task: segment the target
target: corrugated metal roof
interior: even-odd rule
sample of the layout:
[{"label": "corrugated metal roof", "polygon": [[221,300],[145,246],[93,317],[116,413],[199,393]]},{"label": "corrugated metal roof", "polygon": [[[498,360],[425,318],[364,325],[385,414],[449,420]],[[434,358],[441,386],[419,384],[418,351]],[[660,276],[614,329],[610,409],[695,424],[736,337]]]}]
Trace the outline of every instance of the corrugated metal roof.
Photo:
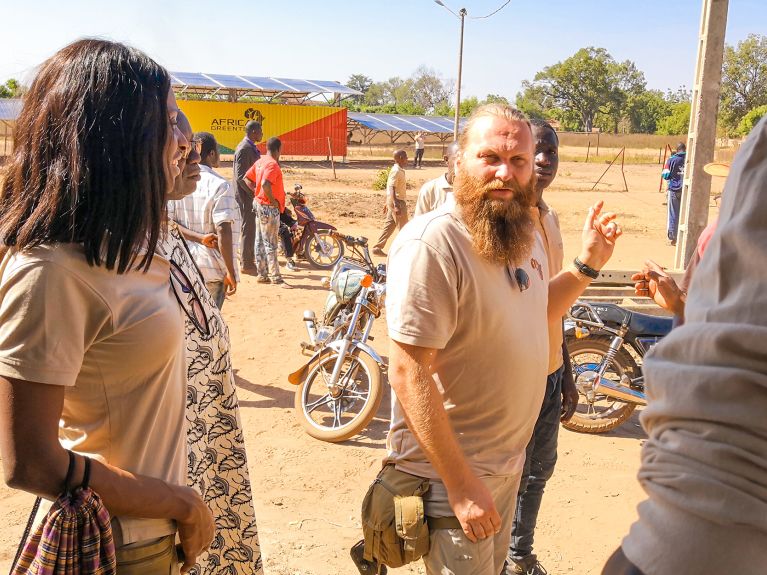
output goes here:
[{"label": "corrugated metal roof", "polygon": [[[454,118],[431,116],[421,116],[390,114],[372,114],[349,112],[348,119],[363,125],[373,130],[386,131],[439,133],[452,133],[454,128]],[[466,121],[462,118],[459,122],[459,128]]]},{"label": "corrugated metal roof", "polygon": [[15,121],[20,113],[22,106],[22,99],[10,99],[0,98],[0,120],[9,121]]}]

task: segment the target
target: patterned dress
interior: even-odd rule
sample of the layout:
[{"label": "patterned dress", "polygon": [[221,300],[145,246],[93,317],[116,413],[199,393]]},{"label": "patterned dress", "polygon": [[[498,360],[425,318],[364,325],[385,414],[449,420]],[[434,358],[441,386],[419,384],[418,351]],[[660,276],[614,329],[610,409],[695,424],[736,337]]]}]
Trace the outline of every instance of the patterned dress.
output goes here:
[{"label": "patterned dress", "polygon": [[188,383],[186,411],[188,442],[188,485],[198,490],[213,513],[217,531],[209,551],[198,557],[197,563],[190,573],[196,575],[263,575],[263,570],[244,442],[230,354],[230,342],[228,328],[207,289],[200,273],[175,223],[168,222],[168,232],[158,245],[157,253],[171,261],[172,270],[180,270],[181,283],[176,282],[174,289],[186,316],[185,330],[186,334]]}]

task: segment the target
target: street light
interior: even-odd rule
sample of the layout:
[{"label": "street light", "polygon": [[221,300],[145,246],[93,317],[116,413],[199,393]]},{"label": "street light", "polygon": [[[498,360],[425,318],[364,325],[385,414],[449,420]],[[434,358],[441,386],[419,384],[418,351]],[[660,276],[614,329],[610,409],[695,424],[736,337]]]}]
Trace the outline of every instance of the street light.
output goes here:
[{"label": "street light", "polygon": [[460,112],[461,90],[462,64],[464,29],[464,23],[467,12],[466,8],[461,8],[457,14],[447,6],[440,0],[434,0],[436,4],[441,6],[460,19],[460,37],[459,46],[458,67],[458,71],[456,83],[456,98],[454,120],[454,141],[458,141],[459,123]]},{"label": "street light", "polygon": [[[460,19],[460,37],[459,46],[458,71],[456,85],[456,99],[454,121],[454,139],[456,142],[458,138],[459,126],[461,91],[462,64],[464,29],[464,21],[468,14],[466,8],[461,8],[457,14],[440,0],[434,0],[435,3],[444,8],[456,17]],[[475,17],[471,19],[483,19],[488,18],[498,12],[508,4],[512,0],[506,0],[500,7],[485,16]]]}]

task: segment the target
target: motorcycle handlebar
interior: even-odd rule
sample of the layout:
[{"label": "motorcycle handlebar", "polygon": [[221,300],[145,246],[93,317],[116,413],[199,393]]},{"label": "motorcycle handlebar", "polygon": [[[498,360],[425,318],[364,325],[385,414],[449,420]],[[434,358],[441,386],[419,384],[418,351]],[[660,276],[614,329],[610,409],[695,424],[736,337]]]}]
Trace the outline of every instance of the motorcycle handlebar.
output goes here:
[{"label": "motorcycle handlebar", "polygon": [[336,231],[331,231],[331,236],[336,238],[342,241],[347,244],[352,245],[366,246],[368,239],[363,237],[355,238],[353,236],[342,234]]}]

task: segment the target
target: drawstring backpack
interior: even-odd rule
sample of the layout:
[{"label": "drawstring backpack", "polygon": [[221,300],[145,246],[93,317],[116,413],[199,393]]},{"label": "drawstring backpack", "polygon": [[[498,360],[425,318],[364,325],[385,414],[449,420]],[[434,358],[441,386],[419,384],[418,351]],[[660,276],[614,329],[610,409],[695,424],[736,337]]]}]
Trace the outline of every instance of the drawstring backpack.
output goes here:
[{"label": "drawstring backpack", "polygon": [[75,455],[69,450],[69,465],[62,494],[58,497],[47,514],[30,537],[30,533],[41,498],[36,500],[9,575],[116,575],[116,558],[109,514],[98,496],[89,486],[91,461],[86,456],[82,485],[70,491],[70,485],[75,464]]}]

